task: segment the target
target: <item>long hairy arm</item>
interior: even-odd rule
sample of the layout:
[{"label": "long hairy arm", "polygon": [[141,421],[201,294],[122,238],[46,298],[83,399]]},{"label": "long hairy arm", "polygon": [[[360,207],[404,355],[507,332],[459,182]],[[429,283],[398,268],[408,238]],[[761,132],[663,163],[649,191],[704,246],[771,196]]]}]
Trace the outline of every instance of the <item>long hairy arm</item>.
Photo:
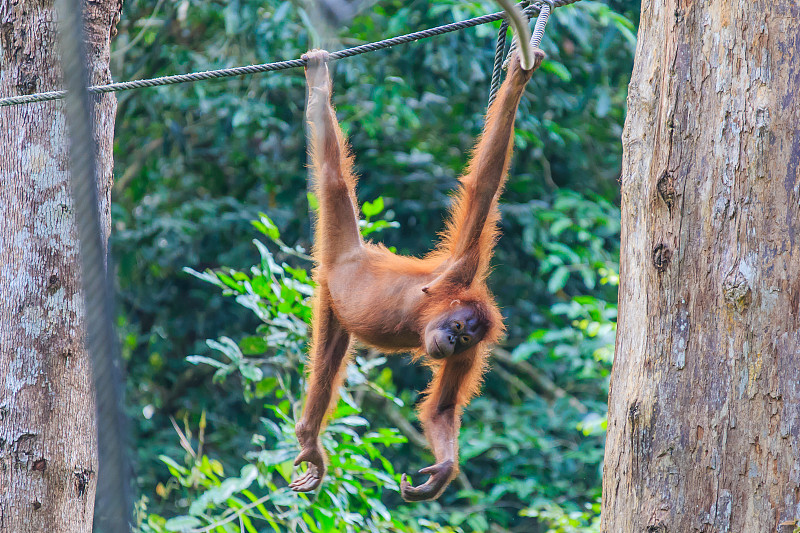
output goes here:
[{"label": "long hairy arm", "polygon": [[[512,58],[510,70],[486,116],[483,132],[475,148],[467,171],[461,179],[461,185],[453,206],[444,244],[453,260],[466,259],[462,268],[476,272],[480,270],[479,261],[488,261],[488,256],[496,236],[496,224],[499,217],[496,205],[506,177],[512,151],[515,115],[526,85],[533,73],[539,66],[544,55],[540,50],[535,50],[536,62],[531,70],[522,69],[518,55]],[[462,273],[462,277],[470,277]]]},{"label": "long hairy arm", "polygon": [[306,70],[308,89],[307,115],[310,135],[309,144],[313,174],[313,189],[320,203],[319,215],[316,226],[315,256],[324,269],[333,264],[340,255],[360,245],[361,239],[358,227],[358,212],[355,191],[356,177],[352,170],[353,158],[344,135],[338,123],[334,108],[331,102],[332,84],[328,67],[329,52],[313,49],[303,56],[308,62]]},{"label": "long hairy arm", "polygon": [[419,408],[420,417],[425,435],[431,447],[436,461],[434,465],[421,469],[418,473],[430,476],[426,482],[416,487],[411,485],[403,473],[401,484],[401,496],[407,501],[419,501],[435,499],[441,495],[449,484],[458,474],[458,436],[460,427],[462,410],[478,392],[486,366],[486,352],[484,346],[478,345],[470,350],[448,359],[434,369],[434,378],[425,393],[425,398]]}]

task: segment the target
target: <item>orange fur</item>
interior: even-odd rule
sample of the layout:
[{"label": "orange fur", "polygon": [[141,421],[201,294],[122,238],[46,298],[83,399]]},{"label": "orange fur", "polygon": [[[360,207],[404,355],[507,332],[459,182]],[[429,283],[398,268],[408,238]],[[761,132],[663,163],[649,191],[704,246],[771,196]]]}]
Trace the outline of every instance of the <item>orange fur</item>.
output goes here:
[{"label": "orange fur", "polygon": [[[493,249],[499,234],[497,201],[502,190],[511,156],[514,118],[524,87],[533,71],[523,71],[516,60],[487,115],[483,133],[455,195],[447,225],[437,248],[423,259],[397,256],[382,246],[362,241],[358,231],[358,206],[355,193],[356,177],[352,170],[353,158],[330,103],[331,86],[324,52],[310,52],[306,75],[309,85],[309,117],[314,188],[320,207],[315,227],[315,277],[319,289],[314,304],[314,318],[308,380],[308,398],[297,432],[303,450],[297,460],[309,462],[309,472],[291,484],[293,489],[304,491],[317,487],[325,472],[324,455],[319,444],[319,433],[333,404],[350,348],[351,336],[387,352],[411,352],[433,369],[433,377],[419,406],[419,417],[438,464],[428,468],[429,481],[415,488],[404,479],[401,488],[402,496],[410,501],[437,498],[459,470],[457,439],[462,409],[479,391],[491,347],[503,333],[502,317],[486,284]],[[476,339],[456,350],[458,340],[466,331]],[[427,357],[427,350],[433,350],[439,360]],[[442,353],[441,342],[452,348]]]}]

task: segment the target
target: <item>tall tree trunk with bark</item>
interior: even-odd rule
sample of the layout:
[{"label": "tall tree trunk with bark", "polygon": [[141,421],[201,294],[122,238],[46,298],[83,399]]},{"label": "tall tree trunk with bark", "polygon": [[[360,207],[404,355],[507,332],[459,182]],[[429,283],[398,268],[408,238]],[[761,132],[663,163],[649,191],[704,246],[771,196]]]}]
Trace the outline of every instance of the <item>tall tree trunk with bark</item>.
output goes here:
[{"label": "tall tree trunk with bark", "polygon": [[[92,528],[97,462],[95,414],[89,356],[84,347],[84,317],[78,248],[69,181],[68,142],[63,101],[0,108],[0,531],[17,533],[36,532],[90,533]],[[0,95],[9,96],[62,88],[56,30],[57,20],[52,0],[0,0]],[[95,0],[86,4],[88,48],[91,83],[109,83],[110,38],[121,9],[121,0]],[[110,193],[112,182],[112,151],[116,98],[111,94],[94,99],[93,115],[98,153],[98,185],[101,218],[107,240],[110,227]]]},{"label": "tall tree trunk with bark", "polygon": [[621,283],[616,357],[612,376],[603,487],[603,531],[609,533],[792,532],[800,517],[800,4],[796,0],[644,0],[634,70],[628,96],[628,117],[623,138]]}]

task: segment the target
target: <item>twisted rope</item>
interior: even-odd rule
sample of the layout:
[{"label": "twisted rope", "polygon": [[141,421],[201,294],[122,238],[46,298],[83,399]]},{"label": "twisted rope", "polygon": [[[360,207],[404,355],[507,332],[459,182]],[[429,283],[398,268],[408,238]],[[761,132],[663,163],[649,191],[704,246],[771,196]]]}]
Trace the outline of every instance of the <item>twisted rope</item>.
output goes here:
[{"label": "twisted rope", "polygon": [[532,48],[536,49],[540,47],[541,42],[549,17],[554,6],[553,0],[542,0],[533,33],[530,41]]},{"label": "twisted rope", "polygon": [[[512,44],[505,62],[503,60],[503,55],[507,37],[508,21],[504,19],[498,34],[494,62],[488,105],[490,107],[496,97],[497,92],[500,86],[501,69],[502,70],[508,67],[507,62],[511,54],[518,45],[516,36],[512,39]],[[541,43],[548,20],[552,10],[556,6],[560,5],[557,1],[549,0],[539,0],[539,5],[529,5],[522,10],[530,21],[534,13],[537,13],[537,19],[534,30],[532,34],[530,42],[533,49],[539,48]],[[524,7],[528,2],[524,1],[519,4]]]},{"label": "twisted rope", "polygon": [[[302,58],[269,63],[243,66],[199,72],[91,86],[86,89],[91,93],[99,94],[175,84],[238,76],[297,68],[305,66],[305,62]],[[466,20],[452,23],[350,48],[337,51],[330,54],[330,58],[334,60],[346,58],[391,47],[496,21],[506,18],[503,11]],[[63,99],[66,95],[66,91],[59,90],[26,95],[0,98],[0,107]],[[581,0],[555,0],[552,7],[559,7],[575,3]],[[540,5],[529,6],[525,11],[539,14]]]},{"label": "twisted rope", "polygon": [[489,107],[495,99],[500,86],[500,80],[503,63],[503,55],[505,50],[505,46],[507,38],[507,32],[509,24],[507,20],[504,19],[501,25],[498,35],[495,52],[493,69],[488,102]]},{"label": "twisted rope", "polygon": [[[527,43],[531,37],[531,31],[529,25],[530,19],[530,15],[524,15],[522,11],[530,2],[524,1],[517,4],[512,0],[496,0],[507,14],[506,18],[513,32],[515,42],[522,40]],[[535,59],[533,55],[533,49],[530,47],[522,47],[519,51],[520,66],[525,70],[529,70],[533,68]]]}]

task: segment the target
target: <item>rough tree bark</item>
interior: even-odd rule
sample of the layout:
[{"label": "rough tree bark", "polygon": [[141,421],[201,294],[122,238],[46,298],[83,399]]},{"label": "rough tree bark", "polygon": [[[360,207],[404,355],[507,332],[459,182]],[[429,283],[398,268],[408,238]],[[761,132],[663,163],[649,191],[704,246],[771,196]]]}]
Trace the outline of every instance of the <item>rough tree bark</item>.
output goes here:
[{"label": "rough tree bark", "polygon": [[608,533],[793,532],[800,515],[800,172],[800,6],[795,0],[644,0],[623,145],[621,286],[616,356],[612,377],[603,487],[603,531]]},{"label": "rough tree bark", "polygon": [[[48,531],[90,533],[92,526],[97,462],[94,407],[89,357],[84,347],[83,303],[80,289],[78,248],[69,183],[68,148],[63,101],[0,108],[0,531],[19,533]],[[52,0],[0,0],[0,95],[8,96],[62,88],[58,59],[55,11]],[[110,38],[121,9],[121,0],[94,0],[86,3],[88,50],[92,84],[110,82],[109,60]],[[112,178],[112,149],[116,99],[109,95],[95,99],[93,109],[98,150],[98,175],[101,217],[107,239],[110,226],[110,194]]]}]

